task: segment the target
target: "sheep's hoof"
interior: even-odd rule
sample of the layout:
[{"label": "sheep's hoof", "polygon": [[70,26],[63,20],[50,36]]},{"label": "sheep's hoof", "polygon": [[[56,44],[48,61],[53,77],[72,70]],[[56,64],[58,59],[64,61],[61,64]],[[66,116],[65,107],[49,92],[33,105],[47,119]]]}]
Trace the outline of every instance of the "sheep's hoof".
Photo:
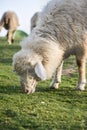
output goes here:
[{"label": "sheep's hoof", "polygon": [[55,83],[52,85],[50,85],[50,88],[53,89],[58,89],[59,87],[59,83]]},{"label": "sheep's hoof", "polygon": [[14,39],[12,39],[11,42],[14,43]]},{"label": "sheep's hoof", "polygon": [[82,91],[86,90],[84,88],[76,87],[75,90]]},{"label": "sheep's hoof", "polygon": [[87,83],[84,82],[79,83],[77,84],[77,88],[75,89],[82,91],[86,90],[85,89],[85,84]]},{"label": "sheep's hoof", "polygon": [[11,41],[8,40],[9,45],[11,45]]}]

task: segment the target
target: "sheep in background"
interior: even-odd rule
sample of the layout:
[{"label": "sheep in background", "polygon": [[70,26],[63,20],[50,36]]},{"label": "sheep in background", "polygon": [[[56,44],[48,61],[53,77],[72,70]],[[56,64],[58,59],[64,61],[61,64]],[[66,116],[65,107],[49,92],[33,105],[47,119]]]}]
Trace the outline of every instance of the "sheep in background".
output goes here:
[{"label": "sheep in background", "polygon": [[0,24],[0,32],[3,26],[7,31],[7,35],[5,36],[7,36],[7,40],[9,44],[13,43],[14,41],[15,33],[17,29],[17,28],[19,25],[18,17],[17,17],[16,13],[11,11],[8,11],[4,13],[1,19]]},{"label": "sheep in background", "polygon": [[25,93],[31,93],[35,92],[37,81],[42,80],[46,80],[51,78],[54,73],[54,77],[51,84],[50,85],[51,88],[57,89],[61,80],[62,67],[64,59],[69,57],[71,55],[75,55],[77,64],[78,66],[78,71],[79,75],[78,80],[77,89],[82,90],[86,89],[85,88],[86,80],[86,74],[85,69],[87,54],[87,0],[52,0],[52,1],[47,4],[47,5],[40,14],[38,22],[36,28],[32,30],[31,35],[21,42],[21,50],[15,54],[14,53],[13,60],[13,64],[14,70],[19,76],[21,85]]},{"label": "sheep in background", "polygon": [[37,12],[32,16],[31,21],[31,28],[30,26],[31,30],[32,32],[32,29],[36,27],[39,15],[39,12]]}]

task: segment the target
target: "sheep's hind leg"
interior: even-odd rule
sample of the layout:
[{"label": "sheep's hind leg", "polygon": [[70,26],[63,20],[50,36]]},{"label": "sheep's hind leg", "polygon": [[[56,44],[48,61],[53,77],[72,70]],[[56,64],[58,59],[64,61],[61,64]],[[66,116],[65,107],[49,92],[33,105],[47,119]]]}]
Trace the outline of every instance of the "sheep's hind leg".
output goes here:
[{"label": "sheep's hind leg", "polygon": [[11,42],[14,43],[14,42],[16,31],[13,31],[12,36]]},{"label": "sheep's hind leg", "polygon": [[60,66],[57,68],[52,81],[50,85],[50,88],[54,89],[58,89],[58,87],[61,82],[61,77],[62,73],[63,61]]},{"label": "sheep's hind leg", "polygon": [[79,75],[78,80],[77,89],[80,90],[84,90],[85,89],[86,79],[86,58],[84,57],[77,57],[77,62]]}]

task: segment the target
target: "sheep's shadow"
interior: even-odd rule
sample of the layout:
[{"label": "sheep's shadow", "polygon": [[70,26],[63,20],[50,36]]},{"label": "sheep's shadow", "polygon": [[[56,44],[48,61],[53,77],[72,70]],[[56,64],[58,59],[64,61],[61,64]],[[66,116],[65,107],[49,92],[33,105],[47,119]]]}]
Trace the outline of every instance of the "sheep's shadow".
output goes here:
[{"label": "sheep's shadow", "polygon": [[66,93],[78,92],[78,91],[80,92],[82,91],[76,90],[76,88],[72,88],[66,87],[62,88],[64,87],[57,88],[59,89],[55,89],[48,87],[37,87],[36,90],[36,92],[47,93],[63,93],[61,92],[68,94]]},{"label": "sheep's shadow", "polygon": [[7,94],[17,94],[21,93],[21,91],[20,87],[16,86],[0,86],[0,93]]},{"label": "sheep's shadow", "polygon": [[[5,86],[0,85],[0,93],[9,94],[21,94],[19,93],[26,94],[24,93],[23,93],[22,88],[19,86],[13,86],[9,85]],[[52,92],[56,93],[64,91],[68,92],[67,91],[69,90],[65,90],[59,89],[60,90],[51,89],[48,87],[37,87],[35,93],[41,93],[39,92],[44,93],[48,93]]]},{"label": "sheep's shadow", "polygon": [[[83,91],[79,91],[74,88],[64,87],[65,88],[61,87],[57,89],[52,89],[48,87],[47,86],[43,87],[38,86],[36,89],[35,93],[38,94],[36,93],[40,94],[39,93],[47,94],[45,93],[51,94],[55,94],[64,96],[65,95],[72,97],[70,96],[73,95],[78,95],[80,93],[87,93],[87,90]],[[5,86],[0,85],[0,93],[7,94],[25,94],[22,90],[22,88],[18,85],[17,87],[16,85],[14,86],[9,85]]]}]

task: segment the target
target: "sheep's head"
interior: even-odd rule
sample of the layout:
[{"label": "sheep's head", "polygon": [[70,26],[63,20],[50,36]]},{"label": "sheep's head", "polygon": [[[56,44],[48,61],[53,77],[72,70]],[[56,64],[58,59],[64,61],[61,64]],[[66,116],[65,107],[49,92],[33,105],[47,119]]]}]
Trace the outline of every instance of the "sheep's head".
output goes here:
[{"label": "sheep's head", "polygon": [[20,79],[20,83],[22,88],[24,92],[28,94],[30,93],[34,93],[35,91],[36,86],[37,82],[37,81],[41,79],[41,80],[45,80],[46,78],[46,72],[44,66],[43,66],[41,61],[39,60],[38,59],[36,55],[29,54],[29,51],[28,54],[25,50],[25,52],[21,51],[17,53],[16,53],[13,58],[13,63],[14,71],[19,75]]}]

